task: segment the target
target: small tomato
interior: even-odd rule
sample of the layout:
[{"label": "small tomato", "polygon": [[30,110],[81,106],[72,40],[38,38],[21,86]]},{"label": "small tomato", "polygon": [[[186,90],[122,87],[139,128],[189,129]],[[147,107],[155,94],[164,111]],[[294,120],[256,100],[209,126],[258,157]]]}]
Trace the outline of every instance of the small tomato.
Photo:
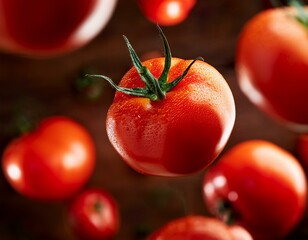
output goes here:
[{"label": "small tomato", "polygon": [[70,205],[68,210],[68,214],[69,224],[74,233],[81,239],[88,240],[108,240],[112,239],[118,232],[120,219],[117,204],[114,198],[107,192],[103,190],[95,188],[91,188],[84,191],[77,195],[73,200]]},{"label": "small tomato", "polygon": [[0,49],[7,52],[25,55],[33,57],[48,57],[66,53],[81,47],[94,38],[107,24],[113,13],[117,0],[46,0],[42,1],[32,0],[9,0],[0,0]]},{"label": "small tomato", "polygon": [[28,197],[43,200],[61,200],[68,197],[79,190],[87,181],[91,176],[95,163],[95,150],[93,140],[85,128],[76,122],[66,117],[59,116],[47,118],[39,124],[36,130],[25,134],[9,143],[4,152],[2,159],[2,167],[5,177],[13,188],[20,193]]},{"label": "small tomato", "polygon": [[196,2],[196,0],[150,0],[152,1],[146,0],[137,0],[140,8],[142,12],[147,18],[149,20],[154,23],[164,26],[169,26],[178,24],[182,22],[187,18],[189,14]]},{"label": "small tomato", "polygon": [[203,187],[203,194],[206,206],[210,212],[227,222],[232,222],[245,228],[252,236],[254,240],[265,239],[271,240],[284,238],[297,225],[302,218],[306,207],[306,200],[307,192],[306,177],[303,169],[295,157],[285,150],[270,142],[261,140],[251,140],[239,144],[235,146],[226,153],[205,173]]},{"label": "small tomato", "polygon": [[307,35],[308,31],[307,26],[307,17],[306,8],[282,7],[284,8],[273,8],[259,13],[248,22],[240,34],[236,56],[236,69],[239,85],[242,90],[253,103],[276,120],[297,131],[304,131],[308,129],[308,96],[307,92],[308,86],[308,46]]},{"label": "small tomato", "polygon": [[195,215],[179,218],[172,221],[163,226],[159,229],[152,233],[146,240],[203,240],[205,239],[210,240],[233,240],[232,236],[227,225],[226,225],[218,219],[201,216]]}]

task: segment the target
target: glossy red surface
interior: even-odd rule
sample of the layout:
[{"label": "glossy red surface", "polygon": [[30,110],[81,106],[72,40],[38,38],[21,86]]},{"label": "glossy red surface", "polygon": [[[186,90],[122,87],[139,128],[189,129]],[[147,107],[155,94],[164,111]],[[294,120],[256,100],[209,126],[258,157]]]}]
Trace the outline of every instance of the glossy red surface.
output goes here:
[{"label": "glossy red surface", "polygon": [[[140,57],[154,51],[163,54],[161,44],[155,25],[146,20],[134,0],[119,0],[113,16],[102,32],[92,41],[82,48],[68,54],[48,59],[30,59],[4,53],[0,53],[0,148],[2,152],[10,140],[16,136],[15,125],[16,113],[15,109],[23,109],[27,114],[36,116],[65,115],[73,118],[88,129],[94,141],[97,155],[95,168],[93,174],[85,187],[99,186],[109,192],[117,201],[121,218],[121,225],[117,239],[124,240],[142,240],[151,232],[173,219],[193,213],[207,215],[201,192],[204,172],[179,178],[148,177],[135,172],[123,162],[108,140],[105,123],[107,111],[113,100],[114,92],[107,84],[102,83],[102,95],[94,101],[87,98],[84,93],[76,90],[75,83],[82,73],[95,73],[107,75],[117,83],[132,66],[122,37],[123,33],[128,37]],[[239,89],[234,68],[234,56],[239,33],[247,20],[263,9],[262,1],[256,0],[247,1],[239,0],[199,0],[188,18],[182,24],[171,27],[164,27],[163,30],[169,41],[173,56],[185,59],[191,59],[200,56],[220,71],[230,86],[234,96],[236,105],[236,119],[234,129],[223,153],[236,144],[249,139],[262,139],[270,141],[295,154],[296,133],[275,122],[256,108]],[[67,202],[49,203],[31,200],[20,195],[10,187],[2,174],[0,174],[0,239],[75,240],[76,238],[70,229],[64,216],[67,211]],[[308,239],[308,214],[305,212],[304,218],[286,239]]]}]

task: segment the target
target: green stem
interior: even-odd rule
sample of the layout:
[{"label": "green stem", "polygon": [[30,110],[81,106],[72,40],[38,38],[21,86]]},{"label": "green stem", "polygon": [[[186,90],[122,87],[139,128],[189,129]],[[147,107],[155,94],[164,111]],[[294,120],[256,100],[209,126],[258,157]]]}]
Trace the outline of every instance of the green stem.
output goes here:
[{"label": "green stem", "polygon": [[157,80],[148,69],[143,65],[135,51],[127,38],[128,37],[123,36],[129,52],[132,62],[138,73],[141,79],[145,84],[145,88],[124,88],[117,85],[108,77],[103,75],[91,75],[87,74],[86,77],[100,78],[106,81],[116,90],[120,92],[134,96],[148,98],[153,101],[157,101],[162,100],[166,97],[166,93],[172,90],[187,74],[194,63],[198,60],[203,60],[201,57],[197,58],[191,62],[181,75],[171,82],[168,82],[168,78],[171,66],[171,62],[172,58],[171,51],[166,37],[160,27],[157,25],[164,47],[165,57],[164,69]]},{"label": "green stem", "polygon": [[217,202],[217,212],[222,221],[226,223],[228,225],[232,225],[237,217],[236,213],[235,212],[230,203],[226,201],[221,199],[221,200]]}]

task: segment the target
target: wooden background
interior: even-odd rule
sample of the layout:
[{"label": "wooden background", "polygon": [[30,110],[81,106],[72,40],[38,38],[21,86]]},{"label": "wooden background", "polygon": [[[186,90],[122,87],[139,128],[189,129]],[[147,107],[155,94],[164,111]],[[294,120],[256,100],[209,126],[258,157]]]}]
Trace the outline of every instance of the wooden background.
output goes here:
[{"label": "wooden background", "polygon": [[[126,240],[144,239],[147,233],[155,229],[173,218],[189,214],[207,214],[202,200],[201,191],[203,172],[188,177],[174,178],[147,177],[134,172],[120,159],[108,141],[105,129],[106,112],[112,101],[114,91],[108,86],[103,85],[103,94],[93,102],[74,89],[74,84],[82,72],[100,73],[109,76],[117,82],[130,67],[131,63],[122,35],[126,35],[140,56],[153,51],[162,51],[162,45],[155,25],[147,21],[141,13],[133,0],[119,0],[118,4],[112,18],[106,28],[92,41],[82,48],[64,56],[48,59],[31,59],[0,53],[0,151],[2,151],[15,134],[14,127],[15,109],[21,109],[31,115],[42,117],[53,115],[63,115],[71,117],[85,126],[93,136],[97,151],[97,164],[93,175],[86,187],[102,187],[113,195],[119,204],[121,217],[121,227],[117,239]],[[293,153],[297,135],[267,117],[248,101],[238,88],[234,68],[234,56],[238,35],[246,20],[264,8],[262,0],[199,0],[188,19],[182,24],[171,27],[164,27],[163,30],[168,39],[174,56],[189,59],[201,56],[220,71],[229,84],[235,97],[237,112],[235,127],[225,150],[242,141],[250,139],[263,139],[271,141]],[[66,203],[43,203],[24,198],[11,189],[0,173],[0,240],[42,239],[47,240],[71,240],[75,239],[67,226],[65,215]],[[288,239],[308,239],[308,214]]]}]

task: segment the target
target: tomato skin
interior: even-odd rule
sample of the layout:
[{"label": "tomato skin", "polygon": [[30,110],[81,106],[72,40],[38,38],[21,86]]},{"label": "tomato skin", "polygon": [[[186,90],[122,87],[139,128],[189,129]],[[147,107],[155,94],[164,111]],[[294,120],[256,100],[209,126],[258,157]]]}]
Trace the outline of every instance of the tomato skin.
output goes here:
[{"label": "tomato skin", "polygon": [[253,239],[250,233],[245,229],[241,226],[237,225],[232,225],[230,226],[229,227],[229,232],[230,230],[232,237],[233,235],[234,240],[253,240]]},{"label": "tomato skin", "polygon": [[85,190],[75,197],[69,207],[68,214],[69,222],[70,226],[74,232],[80,239],[91,240],[107,240],[112,239],[117,233],[119,229],[119,225],[120,219],[118,208],[116,200],[107,192],[101,189],[95,188],[91,188],[86,190]]},{"label": "tomato skin", "polygon": [[61,200],[70,196],[80,189],[87,181],[90,177],[93,171],[95,163],[95,147],[90,135],[82,126],[67,117],[57,116],[47,118],[42,121],[35,131],[25,134],[9,143],[4,152],[2,159],[2,167],[5,177],[13,188],[18,192],[30,198],[41,200]]},{"label": "tomato skin", "polygon": [[142,11],[145,16],[152,22],[158,24],[162,26],[169,26],[176,25],[184,21],[188,16],[191,10],[194,6],[197,0],[150,0],[152,1],[144,0],[137,0],[139,7]]},{"label": "tomato skin", "polygon": [[203,216],[196,215],[192,215],[173,220],[163,226],[159,229],[153,232],[147,239],[148,240],[201,240],[236,240],[230,231],[229,226],[217,219]]},{"label": "tomato skin", "polygon": [[[168,176],[177,176],[191,174],[203,169],[212,163],[225,146],[233,127],[235,118],[235,109],[233,97],[231,91],[223,77],[213,67],[202,61],[196,61],[185,77],[175,88],[168,92],[165,99],[158,101],[152,101],[147,98],[135,97],[119,92],[115,94],[114,100],[107,113],[106,124],[107,133],[110,141],[125,162],[138,172],[149,175]],[[122,87],[132,88],[144,86],[134,66],[124,76],[119,84]],[[172,81],[181,74],[191,61],[173,58],[168,81]],[[164,66],[164,58],[156,58],[141,63],[157,78],[161,73]]]},{"label": "tomato skin", "polygon": [[111,17],[118,0],[68,0],[64,1],[58,0],[46,0],[44,1],[30,0],[23,1],[15,0],[8,1],[4,0],[0,0],[0,48],[4,51],[36,57],[48,57],[66,53],[80,48],[94,38],[105,26]]},{"label": "tomato skin", "polygon": [[234,214],[233,219],[235,223],[242,226],[249,231],[254,239],[280,239],[286,236],[299,222],[303,216],[306,205],[306,198],[307,190],[305,173],[296,158],[286,151],[276,145],[266,141],[260,140],[250,140],[237,145],[224,155],[220,159],[204,176],[203,190],[203,194],[206,206],[214,215],[223,218],[225,214],[217,208],[223,203],[226,203]]},{"label": "tomato skin", "polygon": [[247,23],[240,35],[236,55],[236,70],[240,87],[249,99],[261,109],[276,120],[297,131],[304,131],[308,129],[308,97],[307,93],[308,85],[308,52],[307,29],[297,21],[293,15],[297,12],[293,8],[286,7],[282,8],[269,9],[258,14]]}]

